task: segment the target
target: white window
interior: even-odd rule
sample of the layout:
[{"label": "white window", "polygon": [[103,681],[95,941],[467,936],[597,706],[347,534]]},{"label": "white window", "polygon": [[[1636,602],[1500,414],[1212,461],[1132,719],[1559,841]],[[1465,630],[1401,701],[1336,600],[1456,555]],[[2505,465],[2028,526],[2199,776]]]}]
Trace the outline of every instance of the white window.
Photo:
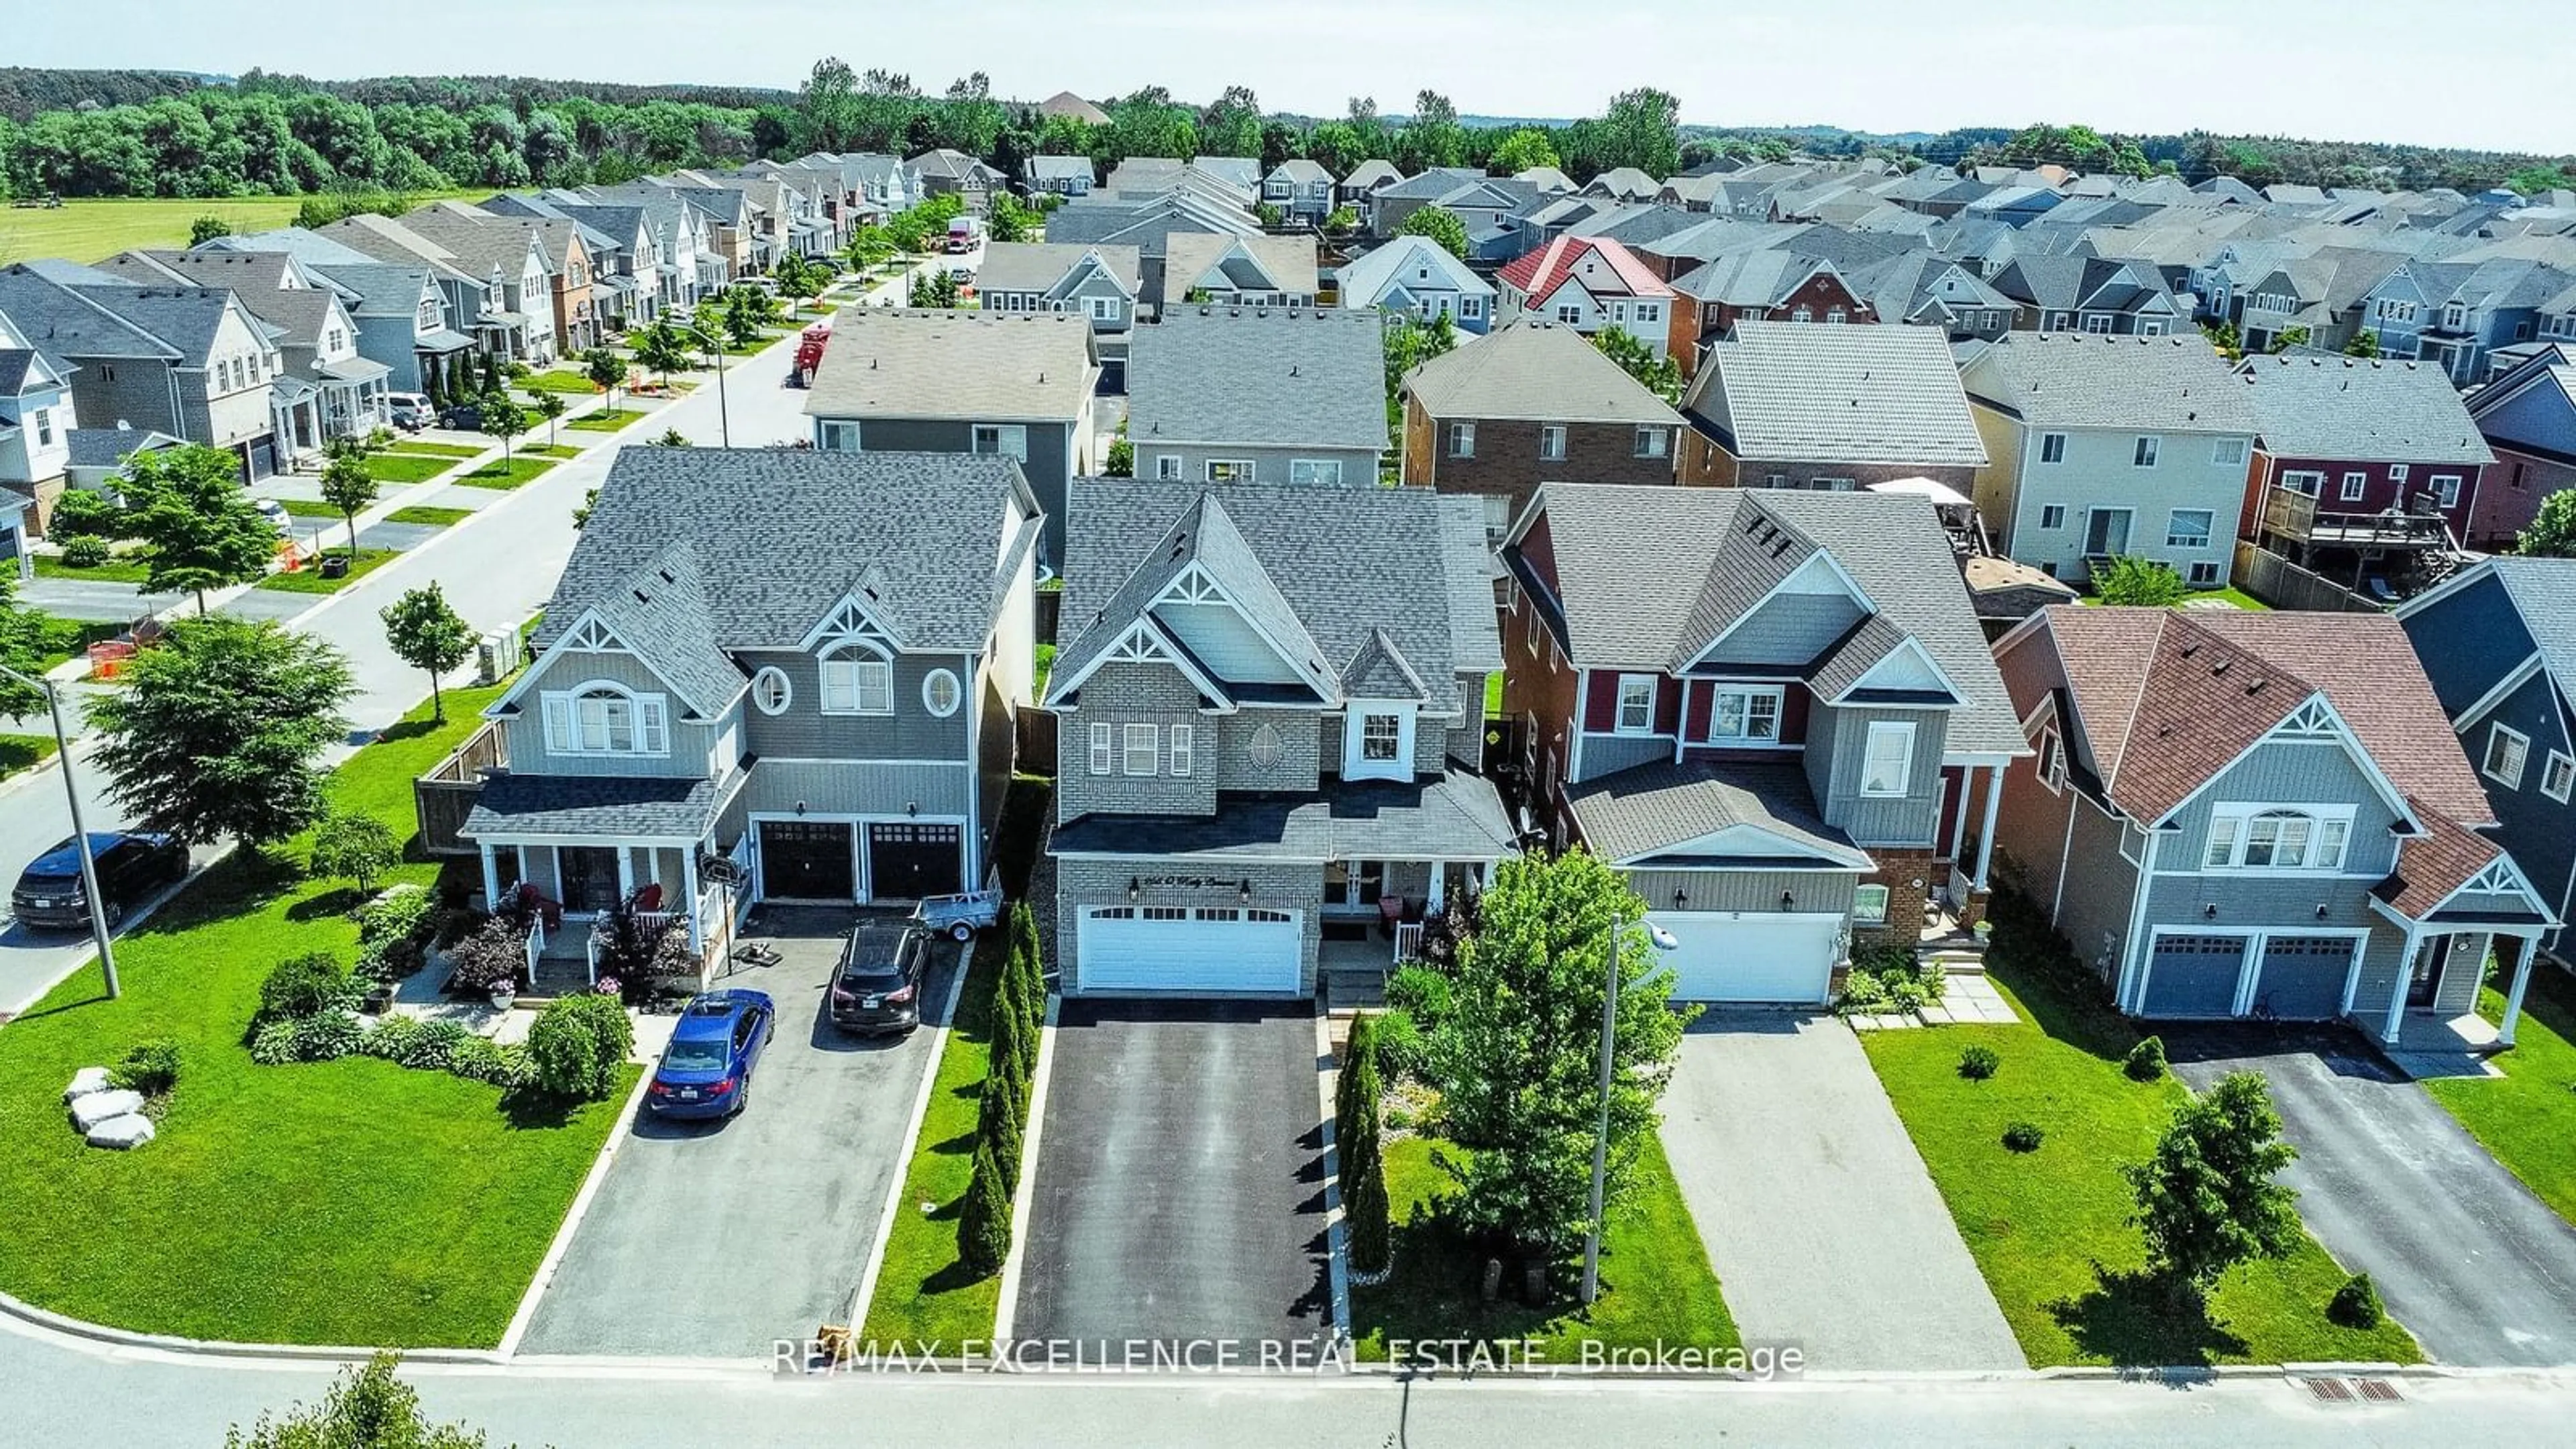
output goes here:
[{"label": "white window", "polygon": [[1471,458],[1475,456],[1475,427],[1474,423],[1461,422],[1450,425],[1449,436],[1449,456],[1456,458]]},{"label": "white window", "polygon": [[2203,870],[2288,871],[2338,871],[2343,865],[2354,813],[2350,807],[2271,807],[2222,804],[2213,809],[2203,851]]},{"label": "white window", "polygon": [[2063,744],[2059,735],[2053,729],[2043,732],[2037,765],[2040,783],[2053,794],[2061,792],[2066,780],[2066,759]]},{"label": "white window", "polygon": [[1024,464],[1028,461],[1027,426],[1016,424],[975,425],[973,432],[973,450],[976,454],[1006,456]]},{"label": "white window", "polygon": [[2569,800],[2572,788],[2576,788],[2576,759],[2563,752],[2553,750],[2547,755],[2541,787],[2542,792],[2550,798],[2563,803]]},{"label": "white window", "polygon": [[2178,509],[2171,512],[2165,541],[2168,548],[2206,549],[2210,543],[2213,520],[2213,511]]},{"label": "white window", "polygon": [[1090,727],[1089,750],[1089,772],[1095,775],[1109,775],[1113,767],[1113,726],[1108,723],[1093,723]]},{"label": "white window", "polygon": [[1634,319],[1638,324],[1653,324],[1660,321],[1660,304],[1654,303],[1640,302],[1635,304]]},{"label": "white window", "polygon": [[754,704],[765,715],[775,716],[784,712],[792,700],[792,685],[785,671],[774,666],[760,669],[751,683],[751,693]]},{"label": "white window", "polygon": [[2215,561],[2196,561],[2190,563],[2187,572],[2187,583],[2194,588],[2214,588],[2220,585],[2222,577],[2220,564]]},{"label": "white window", "polygon": [[1890,888],[1882,884],[1860,884],[1855,889],[1853,917],[1857,924],[1872,925],[1884,924],[1887,918]]},{"label": "white window", "polygon": [[2282,473],[2281,486],[2290,491],[2314,497],[2320,493],[2325,475],[2321,471],[2293,470]]},{"label": "white window", "polygon": [[1635,429],[1633,456],[1641,458],[1661,458],[1667,455],[1669,436],[1665,428],[1649,426]]},{"label": "white window", "polygon": [[2241,438],[2222,438],[2215,441],[2213,447],[2212,462],[2214,466],[2241,467],[2246,461],[2246,440]]},{"label": "white window", "polygon": [[36,409],[31,412],[38,446],[50,446],[53,442],[53,429],[51,409]]},{"label": "white window", "polygon": [[2157,466],[2161,438],[2154,436],[2141,436],[2136,441],[2133,451],[2133,467],[2150,468]]},{"label": "white window", "polygon": [[1800,304],[1792,309],[1790,320],[1794,322],[1811,322],[1814,317],[1813,308],[1806,304]]},{"label": "white window", "polygon": [[2431,481],[2435,498],[2440,507],[2446,509],[2455,508],[2459,501],[2461,478],[2456,475],[2434,475]]},{"label": "white window", "polygon": [[819,424],[819,445],[822,450],[829,451],[860,452],[860,426],[857,422],[827,420]]},{"label": "white window", "polygon": [[1179,456],[1167,454],[1158,457],[1156,461],[1156,476],[1160,481],[1179,481],[1183,475],[1183,461]]},{"label": "white window", "polygon": [[2235,864],[2241,817],[2229,814],[2214,814],[2211,820],[2204,853],[2204,869],[2228,868]]},{"label": "white window", "polygon": [[1541,425],[1539,439],[1539,458],[1545,461],[1562,461],[1566,456],[1566,428],[1561,425]]},{"label": "white window", "polygon": [[1156,725],[1131,723],[1124,726],[1122,772],[1130,776],[1151,776],[1157,774],[1159,758],[1159,730]]},{"label": "white window", "polygon": [[1461,319],[1474,320],[1481,317],[1481,299],[1474,296],[1462,296],[1458,302],[1458,315]]},{"label": "white window", "polygon": [[598,754],[659,756],[668,754],[666,701],[662,695],[635,694],[613,683],[595,683],[567,692],[546,694],[543,698],[544,729],[548,752],[567,755]]},{"label": "white window", "polygon": [[2051,530],[2062,528],[2065,523],[2066,509],[2061,505],[2043,505],[2039,524],[2039,528]]},{"label": "white window", "polygon": [[1916,727],[1911,721],[1874,721],[1869,724],[1866,738],[1860,793],[1868,797],[1901,797],[1908,793]]},{"label": "white window", "polygon": [[855,714],[882,715],[892,713],[892,663],[859,646],[842,646],[824,656],[820,664],[820,712],[837,715]]},{"label": "white window", "polygon": [[1645,674],[1623,674],[1618,677],[1615,731],[1620,734],[1640,735],[1653,733],[1656,694],[1658,681],[1657,676]]},{"label": "white window", "polygon": [[1364,763],[1383,764],[1395,762],[1402,758],[1403,717],[1395,714],[1370,713],[1362,715],[1360,757]]},{"label": "white window", "polygon": [[2347,471],[2342,476],[2339,488],[2339,501],[2348,502],[2360,501],[2366,494],[2369,475],[2363,471]]},{"label": "white window", "polygon": [[1292,459],[1289,471],[1290,484],[1336,486],[1342,482],[1343,463],[1339,460],[1321,459]]},{"label": "white window", "polygon": [[2111,333],[2113,320],[2109,315],[2100,313],[2087,313],[2082,318],[2081,329],[2085,334],[2102,335]]},{"label": "white window", "polygon": [[1113,297],[1091,297],[1086,300],[1089,319],[1095,322],[1114,322],[1118,316],[1118,299]]},{"label": "white window", "polygon": [[1584,319],[1580,305],[1564,304],[1556,308],[1555,318],[1558,323],[1569,326],[1579,326]]},{"label": "white window", "polygon": [[1204,462],[1204,480],[1212,483],[1242,481],[1252,481],[1254,474],[1254,465],[1250,460],[1232,459],[1211,459]]},{"label": "white window", "polygon": [[945,669],[936,669],[926,675],[921,689],[924,707],[934,716],[944,718],[954,715],[961,702],[962,692],[957,674]]},{"label": "white window", "polygon": [[1828,308],[1825,319],[1828,324],[1840,324],[1847,320],[1846,309],[1840,306],[1833,306]]},{"label": "white window", "polygon": [[1628,319],[1628,304],[1624,302],[1613,302],[1611,309],[1611,321],[1624,324]]},{"label": "white window", "polygon": [[2409,465],[2400,463],[2389,465],[2389,475],[2393,484],[2397,485],[2401,495],[2409,475]]},{"label": "white window", "polygon": [[1717,687],[1712,697],[1707,736],[1711,741],[1747,741],[1770,742],[1778,738],[1783,690],[1775,686],[1722,686]]},{"label": "white window", "polygon": [[2483,774],[2510,789],[2519,789],[2527,761],[2529,736],[2499,723],[2492,726],[2482,765]]},{"label": "white window", "polygon": [[2051,432],[2040,434],[2040,462],[2044,464],[2057,464],[2063,461],[2066,449],[2067,434]]},{"label": "white window", "polygon": [[1171,774],[1177,777],[1185,777],[1191,775],[1194,764],[1194,727],[1188,724],[1175,724],[1169,728],[1168,735]]}]

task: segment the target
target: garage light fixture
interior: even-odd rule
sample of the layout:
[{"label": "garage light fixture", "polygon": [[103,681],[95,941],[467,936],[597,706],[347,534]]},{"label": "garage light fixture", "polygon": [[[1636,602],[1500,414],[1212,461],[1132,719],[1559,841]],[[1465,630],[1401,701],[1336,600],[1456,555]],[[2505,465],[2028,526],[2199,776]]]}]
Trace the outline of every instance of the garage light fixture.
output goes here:
[{"label": "garage light fixture", "polygon": [[1238,895],[1240,903],[1248,906],[1253,898],[1252,882],[1247,878],[1240,883]]},{"label": "garage light fixture", "polygon": [[917,817],[919,808],[917,802],[907,802],[905,809],[905,813],[908,818]]},{"label": "garage light fixture", "polygon": [[808,809],[807,802],[800,800],[795,805],[795,813],[798,817],[802,817],[806,815]]},{"label": "garage light fixture", "polygon": [[1140,883],[1137,877],[1131,876],[1127,891],[1128,899],[1131,904],[1139,900],[1140,896]]},{"label": "garage light fixture", "polygon": [[2315,906],[2315,915],[2317,919],[2322,920],[2327,919],[2329,915],[2329,908],[2326,903],[2320,902]]},{"label": "garage light fixture", "polygon": [[2203,914],[2205,919],[2215,920],[2220,912],[2215,903],[2206,903],[2204,907]]},{"label": "garage light fixture", "polygon": [[1686,887],[1677,886],[1673,899],[1675,909],[1680,910],[1686,908],[1688,897]]},{"label": "garage light fixture", "polygon": [[1784,889],[1780,898],[1780,907],[1784,912],[1793,909],[1795,902],[1793,891]]}]

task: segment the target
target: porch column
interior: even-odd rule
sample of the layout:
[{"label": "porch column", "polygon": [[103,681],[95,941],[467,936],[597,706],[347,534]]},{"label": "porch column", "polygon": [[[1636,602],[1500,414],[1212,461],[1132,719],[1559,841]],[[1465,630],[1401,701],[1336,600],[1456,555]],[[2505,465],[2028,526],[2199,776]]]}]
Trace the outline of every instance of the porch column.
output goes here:
[{"label": "porch column", "polygon": [[2402,949],[2392,987],[2391,998],[2386,1009],[2381,1036],[2383,1044],[2394,1045],[2398,1040],[2407,993],[2410,986],[2419,944],[2418,928],[2410,923],[2404,935]]},{"label": "porch column", "polygon": [[478,845],[487,910],[497,907],[499,891],[495,850],[489,841],[480,841]]},{"label": "porch column", "polygon": [[633,874],[632,847],[619,846],[616,853],[619,898],[621,902],[633,894],[635,888]]},{"label": "porch column", "polygon": [[1428,862],[1428,881],[1426,905],[1426,913],[1440,911],[1444,902],[1444,872],[1442,862],[1436,859]]},{"label": "porch column", "polygon": [[1979,849],[1971,884],[1974,889],[1987,889],[2004,769],[2001,765],[1988,768],[1988,783],[1979,841]]},{"label": "porch column", "polygon": [[2498,1040],[2506,1047],[2514,1046],[2519,1018],[2538,949],[2538,936],[2519,937],[2521,948],[2500,1028]]},{"label": "porch column", "polygon": [[693,954],[701,953],[703,948],[703,925],[700,915],[699,882],[695,860],[696,852],[694,848],[684,848],[681,853],[682,861],[682,886],[686,899],[689,944]]}]

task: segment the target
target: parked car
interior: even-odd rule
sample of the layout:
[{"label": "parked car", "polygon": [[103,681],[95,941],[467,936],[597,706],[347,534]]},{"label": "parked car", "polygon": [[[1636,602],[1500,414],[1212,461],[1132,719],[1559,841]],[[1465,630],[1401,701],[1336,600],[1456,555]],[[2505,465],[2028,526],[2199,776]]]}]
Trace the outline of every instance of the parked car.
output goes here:
[{"label": "parked car", "polygon": [[[160,833],[94,832],[89,835],[107,921],[114,927],[128,911],[186,876],[189,862],[187,847],[172,836]],[[18,921],[31,928],[84,932],[91,926],[76,837],[67,837],[28,865],[12,889],[11,908]]]},{"label": "parked car", "polygon": [[740,1111],[747,1102],[755,1065],[774,1034],[775,1010],[771,997],[762,991],[735,989],[700,994],[687,1001],[648,1089],[645,1104],[648,1112],[675,1118],[729,1116]]},{"label": "parked car", "polygon": [[1002,894],[999,890],[929,896],[916,905],[915,918],[930,930],[944,932],[961,943],[971,940],[977,930],[997,926],[1000,917]]},{"label": "parked car", "polygon": [[920,926],[908,923],[898,928],[863,921],[846,938],[828,994],[828,1014],[834,1025],[846,1031],[869,1034],[908,1033],[920,1024],[920,993],[932,936]]},{"label": "parked car", "polygon": [[272,498],[257,498],[252,501],[255,508],[279,533],[292,533],[295,527],[292,517],[280,501]]},{"label": "parked car", "polygon": [[437,414],[437,425],[442,428],[461,431],[476,431],[480,429],[481,413],[479,407],[472,403],[462,403],[449,406]]},{"label": "parked car", "polygon": [[393,426],[409,431],[418,431],[430,425],[435,419],[435,410],[424,394],[403,392],[388,394],[389,417]]}]

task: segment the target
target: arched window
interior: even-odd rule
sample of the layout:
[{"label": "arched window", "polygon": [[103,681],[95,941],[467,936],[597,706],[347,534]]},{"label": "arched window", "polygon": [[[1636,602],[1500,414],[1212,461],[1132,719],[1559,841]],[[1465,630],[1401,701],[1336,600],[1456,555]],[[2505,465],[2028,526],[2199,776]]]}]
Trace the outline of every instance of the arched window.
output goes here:
[{"label": "arched window", "polygon": [[863,642],[844,642],[824,649],[820,663],[821,712],[827,714],[890,714],[892,710],[892,664],[883,651]]},{"label": "arched window", "polygon": [[666,698],[658,694],[640,694],[612,681],[593,681],[564,692],[548,692],[543,698],[544,724],[548,752],[562,754],[667,755],[668,751]]},{"label": "arched window", "polygon": [[2351,824],[2349,813],[2281,807],[2255,808],[2221,806],[2212,813],[2203,868],[2260,871],[2337,870],[2342,867]]}]

